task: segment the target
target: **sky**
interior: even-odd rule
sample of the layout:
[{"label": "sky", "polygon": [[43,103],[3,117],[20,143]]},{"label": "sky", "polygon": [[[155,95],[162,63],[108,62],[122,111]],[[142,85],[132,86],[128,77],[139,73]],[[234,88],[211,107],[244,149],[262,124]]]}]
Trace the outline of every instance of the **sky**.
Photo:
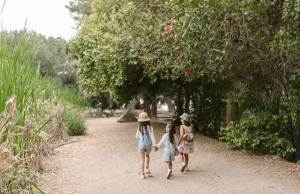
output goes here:
[{"label": "sky", "polygon": [[[69,12],[65,7],[70,0],[6,0],[6,4],[0,17],[1,30],[18,30],[23,29],[26,22],[26,27],[28,30],[32,30],[42,34],[48,37],[50,36],[57,37],[62,37],[68,40],[75,36],[76,32],[75,28],[75,23],[71,16]],[[0,0],[0,12],[2,7],[5,0]]]}]

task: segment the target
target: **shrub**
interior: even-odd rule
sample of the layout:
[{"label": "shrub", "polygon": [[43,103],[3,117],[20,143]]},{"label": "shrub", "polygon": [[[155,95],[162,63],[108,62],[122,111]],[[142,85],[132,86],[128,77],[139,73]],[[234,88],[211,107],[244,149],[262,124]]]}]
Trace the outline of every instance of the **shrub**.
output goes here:
[{"label": "shrub", "polygon": [[73,136],[78,135],[83,135],[86,129],[83,118],[77,113],[73,112],[65,112],[64,119],[66,125],[68,130],[69,135]]},{"label": "shrub", "polygon": [[273,154],[279,155],[284,158],[290,158],[294,153],[296,151],[293,145],[292,138],[290,133],[292,126],[288,117],[284,115],[258,114],[243,119],[238,123],[236,123],[231,126],[222,128],[220,132],[220,139],[228,143],[229,146],[234,149],[244,149],[249,150],[255,153],[270,154],[275,155]]}]

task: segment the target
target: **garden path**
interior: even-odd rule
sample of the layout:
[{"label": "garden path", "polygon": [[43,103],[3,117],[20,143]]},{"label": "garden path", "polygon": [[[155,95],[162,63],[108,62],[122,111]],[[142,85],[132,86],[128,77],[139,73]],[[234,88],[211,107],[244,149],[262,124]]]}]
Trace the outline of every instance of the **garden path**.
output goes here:
[{"label": "garden path", "polygon": [[[165,167],[162,161],[162,151],[152,153],[151,169],[154,177],[143,180],[138,177],[139,157],[137,150],[137,142],[134,137],[137,123],[117,123],[117,118],[107,118],[103,119],[87,119],[87,135],[79,137],[71,137],[79,140],[75,142],[55,149],[55,154],[45,160],[46,169],[42,175],[40,184],[42,189],[47,193],[52,194],[111,194],[115,193],[130,194],[169,194],[180,194],[184,193],[189,194],[206,194],[213,193],[232,194],[247,193],[252,194],[261,193],[263,194],[270,193],[274,194],[285,193],[293,194],[300,193],[300,165],[287,162],[280,159],[269,156],[258,156],[239,151],[233,151],[227,148],[225,144],[216,140],[197,134],[195,138],[194,153],[191,157],[191,162],[190,164],[191,172],[183,173],[179,171],[181,163],[177,157],[174,167],[174,177],[169,180],[165,179]],[[164,130],[164,124],[153,123],[155,130],[157,140],[161,137]]]}]

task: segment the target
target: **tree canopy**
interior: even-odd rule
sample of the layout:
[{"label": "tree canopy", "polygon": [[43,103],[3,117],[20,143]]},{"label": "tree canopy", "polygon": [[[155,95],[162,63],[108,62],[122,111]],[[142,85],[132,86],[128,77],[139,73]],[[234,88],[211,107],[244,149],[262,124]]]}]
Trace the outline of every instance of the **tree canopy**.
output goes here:
[{"label": "tree canopy", "polygon": [[287,114],[293,130],[279,133],[291,142],[296,147],[295,133],[299,133],[298,114],[299,104],[300,28],[300,0],[239,1],[233,0],[149,0],[145,1],[135,0],[93,0],[91,13],[82,18],[78,35],[74,40],[70,49],[78,56],[81,62],[78,68],[79,84],[82,90],[89,95],[96,95],[102,92],[109,92],[117,98],[127,101],[139,94],[150,96],[155,96],[160,94],[176,96],[177,108],[183,111],[192,112],[198,125],[202,128],[216,134],[227,118],[227,125],[232,121],[239,121],[247,116],[264,112],[273,115]]}]

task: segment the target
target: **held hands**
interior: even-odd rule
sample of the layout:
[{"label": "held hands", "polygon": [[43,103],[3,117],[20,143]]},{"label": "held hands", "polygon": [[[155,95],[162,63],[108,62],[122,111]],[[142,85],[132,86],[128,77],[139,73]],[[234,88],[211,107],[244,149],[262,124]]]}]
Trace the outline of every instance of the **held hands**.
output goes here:
[{"label": "held hands", "polygon": [[154,147],[153,145],[155,152],[159,150],[159,147],[155,145]]}]

